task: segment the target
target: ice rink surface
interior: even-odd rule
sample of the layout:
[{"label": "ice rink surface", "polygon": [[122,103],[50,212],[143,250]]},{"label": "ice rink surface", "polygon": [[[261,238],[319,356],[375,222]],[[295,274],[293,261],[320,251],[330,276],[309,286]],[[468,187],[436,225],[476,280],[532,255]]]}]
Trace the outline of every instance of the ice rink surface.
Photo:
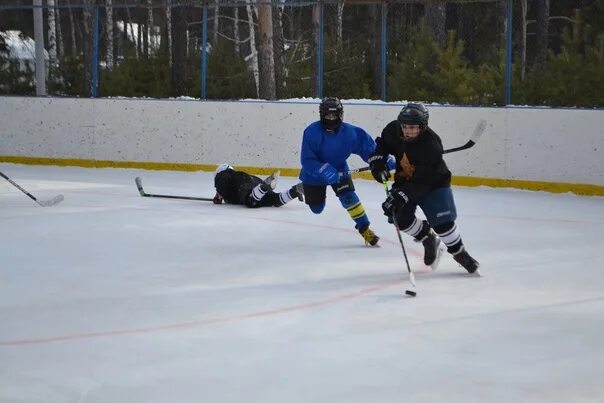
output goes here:
[{"label": "ice rink surface", "polygon": [[[446,254],[434,273],[422,265],[422,247],[404,235],[411,265],[416,274],[418,297],[404,297],[406,270],[395,230],[380,212],[385,190],[373,181],[356,180],[355,184],[381,242],[381,248],[366,248],[351,219],[330,191],[324,214],[316,215],[296,199],[282,208],[250,209],[207,202],[144,198],[137,193],[133,178],[142,177],[146,192],[213,197],[213,174],[119,169],[93,169],[0,164],[0,170],[42,200],[62,193],[66,200],[52,207],[40,207],[4,179],[0,183],[0,403],[62,402],[112,403],[199,402],[422,402],[604,402],[604,255],[601,249],[604,236],[604,198],[487,188],[453,188],[459,215],[457,222],[468,250],[480,261],[483,278],[470,277]],[[281,177],[276,190],[286,190],[296,179]]]}]

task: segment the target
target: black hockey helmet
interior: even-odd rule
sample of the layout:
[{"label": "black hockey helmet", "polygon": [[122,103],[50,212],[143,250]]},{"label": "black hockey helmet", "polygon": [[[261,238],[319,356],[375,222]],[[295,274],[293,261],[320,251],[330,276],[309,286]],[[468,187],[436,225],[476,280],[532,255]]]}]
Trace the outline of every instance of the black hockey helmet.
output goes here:
[{"label": "black hockey helmet", "polygon": [[230,165],[226,163],[225,163],[218,165],[215,171],[215,175],[216,175],[226,170],[231,169],[229,170],[234,170],[234,168]]},{"label": "black hockey helmet", "polygon": [[343,119],[343,107],[341,102],[338,98],[334,97],[326,97],[322,99],[319,110],[320,112],[320,120],[323,127],[327,130],[332,131],[336,131],[342,123]]},{"label": "black hockey helmet", "polygon": [[398,120],[401,124],[416,125],[420,125],[420,131],[423,132],[428,125],[429,113],[427,109],[423,104],[419,103],[408,103],[401,111],[398,116]]}]

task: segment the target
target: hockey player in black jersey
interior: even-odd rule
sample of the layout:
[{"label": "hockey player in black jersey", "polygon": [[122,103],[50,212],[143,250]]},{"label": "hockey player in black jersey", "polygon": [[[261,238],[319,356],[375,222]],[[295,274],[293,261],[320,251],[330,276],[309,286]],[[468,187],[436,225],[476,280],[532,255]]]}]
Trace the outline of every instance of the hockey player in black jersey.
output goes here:
[{"label": "hockey player in black jersey", "polygon": [[231,204],[245,205],[250,208],[265,207],[280,207],[296,198],[303,202],[303,192],[301,184],[292,186],[289,190],[279,193],[274,192],[279,175],[278,171],[263,180],[256,176],[248,174],[244,172],[235,170],[233,167],[227,164],[222,164],[217,167],[214,181],[216,190],[216,194],[213,200],[214,204],[220,204],[224,202]]},{"label": "hockey player in black jersey", "polygon": [[[440,243],[443,242],[454,259],[470,273],[478,271],[479,263],[469,255],[462,241],[460,233],[455,223],[457,217],[456,208],[451,188],[451,174],[443,158],[443,146],[440,138],[428,125],[429,112],[422,103],[409,103],[402,110],[397,119],[389,123],[376,140],[376,150],[369,159],[372,174],[376,181],[383,183],[391,177],[386,164],[387,155],[394,155],[397,162],[394,183],[382,207],[391,222],[393,213],[400,229],[413,237],[424,245],[424,263],[435,268],[440,257]],[[418,205],[426,215],[427,221],[419,221],[414,214]]]}]

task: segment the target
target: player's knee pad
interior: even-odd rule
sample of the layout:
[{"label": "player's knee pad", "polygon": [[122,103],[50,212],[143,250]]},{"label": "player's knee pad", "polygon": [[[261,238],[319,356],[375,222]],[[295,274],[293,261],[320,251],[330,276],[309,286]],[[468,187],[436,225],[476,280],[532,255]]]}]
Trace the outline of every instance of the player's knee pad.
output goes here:
[{"label": "player's knee pad", "polygon": [[338,197],[343,207],[348,209],[350,207],[357,203],[359,203],[360,200],[357,194],[353,191],[348,191],[342,193],[338,195]]},{"label": "player's knee pad", "polygon": [[337,184],[332,186],[333,191],[335,192],[336,196],[340,198],[342,196],[347,193],[356,191],[351,177],[345,177]]},{"label": "player's knee pad", "polygon": [[326,203],[319,203],[321,204],[317,204],[309,205],[309,207],[314,214],[319,214],[324,210],[325,204]]}]

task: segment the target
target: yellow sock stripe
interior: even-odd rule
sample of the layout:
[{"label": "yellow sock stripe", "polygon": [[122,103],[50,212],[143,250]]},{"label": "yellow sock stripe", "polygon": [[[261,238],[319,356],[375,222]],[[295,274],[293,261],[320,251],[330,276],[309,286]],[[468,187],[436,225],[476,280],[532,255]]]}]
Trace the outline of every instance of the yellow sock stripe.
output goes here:
[{"label": "yellow sock stripe", "polygon": [[361,202],[359,202],[348,208],[347,209],[348,213],[349,213],[353,220],[355,220],[365,215],[365,210]]}]

